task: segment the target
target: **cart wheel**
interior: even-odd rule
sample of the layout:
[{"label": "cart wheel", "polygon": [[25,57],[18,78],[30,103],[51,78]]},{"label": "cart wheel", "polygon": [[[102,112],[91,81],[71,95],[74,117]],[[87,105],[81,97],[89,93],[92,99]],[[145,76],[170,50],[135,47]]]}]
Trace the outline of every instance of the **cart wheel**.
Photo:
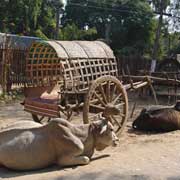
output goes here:
[{"label": "cart wheel", "polygon": [[71,108],[67,108],[66,110],[61,110],[60,113],[59,117],[60,117],[69,121],[73,120],[72,119],[73,112]]},{"label": "cart wheel", "polygon": [[[40,116],[33,114],[32,113],[32,117],[35,122],[42,123],[42,121],[45,117],[46,116]],[[51,118],[50,117],[46,117],[49,118],[46,120],[49,122]]]},{"label": "cart wheel", "polygon": [[[83,119],[84,123],[88,123],[94,120],[96,120],[99,115],[103,116],[109,119],[114,126],[115,132],[119,135],[122,131],[126,123],[127,118],[128,114],[128,102],[127,95],[126,91],[121,83],[121,82],[116,78],[112,76],[108,75],[106,76],[100,77],[94,81],[92,83],[86,96],[84,104],[83,115]],[[118,114],[117,112],[118,109]]]}]

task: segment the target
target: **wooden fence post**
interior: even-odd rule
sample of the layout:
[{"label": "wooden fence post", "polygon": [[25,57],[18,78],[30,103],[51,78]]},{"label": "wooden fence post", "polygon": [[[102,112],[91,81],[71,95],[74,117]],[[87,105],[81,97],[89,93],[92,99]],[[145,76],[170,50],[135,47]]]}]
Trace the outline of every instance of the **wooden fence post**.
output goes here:
[{"label": "wooden fence post", "polygon": [[2,89],[3,93],[7,93],[7,53],[8,47],[7,40],[7,36],[6,34],[3,41],[2,50],[2,83],[1,81]]},{"label": "wooden fence post", "polygon": [[3,79],[2,81],[2,74],[3,76],[2,71],[2,55],[3,49],[2,51],[3,47],[1,43],[0,48],[0,96],[3,92],[2,87],[2,83]]}]

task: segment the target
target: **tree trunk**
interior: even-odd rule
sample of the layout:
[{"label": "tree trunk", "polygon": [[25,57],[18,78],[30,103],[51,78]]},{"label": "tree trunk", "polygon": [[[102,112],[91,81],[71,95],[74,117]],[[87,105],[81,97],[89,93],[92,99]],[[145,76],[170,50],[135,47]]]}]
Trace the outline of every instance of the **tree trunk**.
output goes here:
[{"label": "tree trunk", "polygon": [[111,26],[110,22],[107,22],[105,26],[105,36],[106,42],[110,43],[110,38]]},{"label": "tree trunk", "polygon": [[59,29],[60,25],[59,27],[60,21],[60,9],[61,8],[57,7],[56,12],[56,27],[55,38],[57,41],[59,33]]},{"label": "tree trunk", "polygon": [[2,54],[2,82],[1,86],[2,84],[2,89],[3,93],[7,93],[7,67],[6,65],[7,61],[6,63],[7,49],[7,37],[6,34],[3,40],[3,42],[2,51],[3,49]]},{"label": "tree trunk", "polygon": [[160,38],[161,34],[161,29],[163,21],[163,0],[161,0],[160,14],[158,22],[158,26],[156,31],[156,35],[153,48],[152,55],[151,67],[150,72],[154,72],[156,67],[157,57],[158,57],[159,43]]}]

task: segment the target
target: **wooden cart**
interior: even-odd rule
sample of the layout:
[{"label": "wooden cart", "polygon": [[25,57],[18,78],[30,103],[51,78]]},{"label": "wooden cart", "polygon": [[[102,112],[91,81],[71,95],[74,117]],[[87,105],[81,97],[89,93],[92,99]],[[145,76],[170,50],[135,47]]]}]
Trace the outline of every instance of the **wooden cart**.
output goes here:
[{"label": "wooden cart", "polygon": [[[93,120],[100,114],[103,116],[107,115],[109,119],[114,125],[117,133],[121,132],[127,119],[128,113],[128,100],[126,92],[126,89],[142,84],[143,81],[123,86],[122,83],[118,78],[117,65],[116,59],[111,49],[105,43],[98,41],[41,41],[37,42],[34,42],[29,49],[26,65],[26,73],[28,80],[28,82],[25,88],[25,92],[24,109],[32,114],[33,120],[40,122],[45,117],[51,118],[54,117],[60,117],[64,116],[69,120],[74,110],[83,112],[83,122],[88,123]],[[119,110],[118,115],[106,114],[115,108]],[[143,85],[147,85],[146,81]]]}]

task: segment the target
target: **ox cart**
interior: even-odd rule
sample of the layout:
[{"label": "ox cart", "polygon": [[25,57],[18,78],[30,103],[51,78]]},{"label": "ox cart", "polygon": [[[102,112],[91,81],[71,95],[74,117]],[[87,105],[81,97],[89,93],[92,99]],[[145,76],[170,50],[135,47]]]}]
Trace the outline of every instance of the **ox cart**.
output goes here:
[{"label": "ox cart", "polygon": [[[126,122],[128,114],[128,100],[126,90],[131,89],[135,89],[143,86],[148,85],[148,81],[141,80],[137,82],[123,85],[121,79],[118,78],[117,62],[112,50],[104,43],[100,41],[52,41],[39,41],[33,43],[29,49],[26,61],[26,73],[28,80],[25,89],[24,109],[30,113],[31,113],[34,120],[40,122],[43,118],[48,117],[49,119],[55,117],[64,117],[69,120],[74,112],[82,112],[83,116],[83,122],[88,123],[96,118],[99,114],[106,117],[114,124],[116,133],[120,134]],[[115,115],[113,114],[108,114],[113,108],[118,109],[119,113]]]}]

